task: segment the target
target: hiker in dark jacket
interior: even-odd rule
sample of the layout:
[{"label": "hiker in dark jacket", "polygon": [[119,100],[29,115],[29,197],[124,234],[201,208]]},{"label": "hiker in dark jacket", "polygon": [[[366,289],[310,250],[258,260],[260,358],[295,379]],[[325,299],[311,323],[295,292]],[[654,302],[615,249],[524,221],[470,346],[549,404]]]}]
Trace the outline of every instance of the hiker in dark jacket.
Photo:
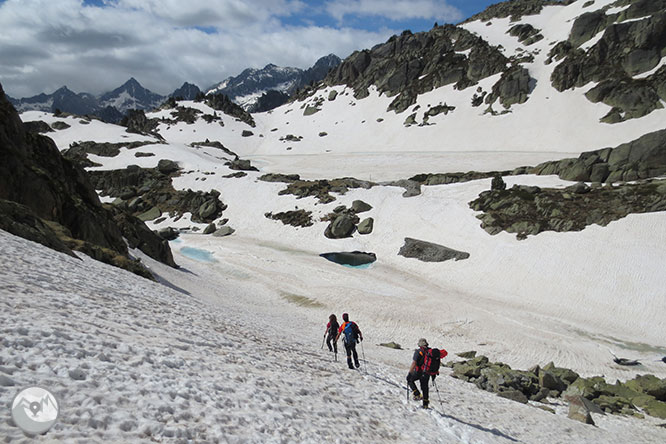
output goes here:
[{"label": "hiker in dark jacket", "polygon": [[343,342],[346,352],[348,366],[350,369],[354,369],[352,362],[352,354],[356,369],[360,367],[358,356],[356,349],[356,343],[363,340],[362,334],[357,324],[353,322],[349,321],[349,317],[347,313],[343,313],[343,323],[340,327],[337,335],[335,339],[336,344],[340,336],[344,334]]},{"label": "hiker in dark jacket", "polygon": [[329,351],[334,352],[337,356],[337,342],[335,341],[339,327],[340,327],[338,323],[337,318],[335,314],[331,314],[329,317],[329,321],[326,327],[325,335],[326,337],[326,343],[328,347]]},{"label": "hiker in dark jacket", "polygon": [[[425,354],[428,348],[428,341],[424,338],[418,339],[418,349],[415,350],[407,378],[408,385],[412,392],[414,400],[423,400],[423,408],[428,408],[429,404],[429,383],[430,375],[429,375],[423,371],[424,359]],[[417,389],[415,381],[420,381],[421,392]]]}]

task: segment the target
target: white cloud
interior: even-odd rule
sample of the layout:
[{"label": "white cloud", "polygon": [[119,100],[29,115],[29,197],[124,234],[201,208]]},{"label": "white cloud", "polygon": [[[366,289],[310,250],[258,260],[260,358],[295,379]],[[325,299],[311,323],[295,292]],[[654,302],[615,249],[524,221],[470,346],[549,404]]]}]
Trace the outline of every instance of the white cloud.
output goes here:
[{"label": "white cloud", "polygon": [[[280,20],[302,11],[304,2],[289,0],[262,0],[251,2],[236,0],[215,1],[195,0],[107,0],[104,7],[85,6],[82,0],[7,0],[0,5],[0,80],[6,92],[15,97],[24,97],[44,92],[50,93],[64,84],[78,92],[84,91],[97,94],[115,88],[133,76],[149,89],[162,94],[168,94],[185,81],[193,82],[203,89],[249,67],[262,67],[269,63],[306,68],[312,65],[319,57],[332,53],[344,58],[356,49],[367,48],[384,41],[400,29],[383,29],[375,31],[319,26],[286,26]],[[216,28],[214,33],[204,32],[194,26]]]},{"label": "white cloud", "polygon": [[329,1],[326,5],[326,10],[330,15],[339,21],[344,20],[345,16],[373,16],[386,18],[395,21],[407,19],[427,19],[440,20],[445,22],[452,21],[459,21],[462,17],[461,12],[456,8],[448,5],[446,1],[438,0],[401,0],[395,1],[373,0],[335,0]]}]

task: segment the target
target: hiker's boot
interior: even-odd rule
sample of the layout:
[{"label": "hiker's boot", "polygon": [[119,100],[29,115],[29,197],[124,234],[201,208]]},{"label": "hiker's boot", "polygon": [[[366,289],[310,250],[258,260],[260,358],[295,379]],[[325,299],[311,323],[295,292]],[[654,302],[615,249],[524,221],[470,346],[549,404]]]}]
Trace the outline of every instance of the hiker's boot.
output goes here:
[{"label": "hiker's boot", "polygon": [[418,390],[414,390],[413,393],[413,398],[416,402],[417,401],[422,399],[422,395],[421,394]]},{"label": "hiker's boot", "polygon": [[360,367],[360,363],[358,362],[356,362],[355,365],[356,368],[359,368]]},{"label": "hiker's boot", "polygon": [[429,407],[429,400],[425,399],[423,399],[423,409],[428,409]]}]

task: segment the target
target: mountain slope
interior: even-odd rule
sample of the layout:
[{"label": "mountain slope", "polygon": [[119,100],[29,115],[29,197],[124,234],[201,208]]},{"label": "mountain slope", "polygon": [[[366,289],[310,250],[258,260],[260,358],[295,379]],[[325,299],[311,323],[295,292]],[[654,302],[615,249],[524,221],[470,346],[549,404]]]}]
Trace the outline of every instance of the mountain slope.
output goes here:
[{"label": "mountain slope", "polygon": [[127,82],[112,91],[102,94],[99,98],[99,106],[104,107],[111,106],[123,113],[130,109],[141,109],[145,110],[154,108],[160,105],[163,101],[164,97],[154,93],[141,86],[139,82],[135,78],[130,78]]},{"label": "mountain slope", "polygon": [[306,70],[288,67],[279,67],[273,64],[268,64],[263,69],[248,68],[236,76],[230,77],[208,89],[207,94],[214,94],[219,93],[227,95],[234,101],[250,112],[262,111],[267,110],[265,102],[257,108],[256,104],[260,97],[270,91],[276,91],[283,94],[290,95],[298,89],[323,79],[329,71],[340,63],[340,59],[336,55],[331,54],[321,58],[310,68]]},{"label": "mountain slope", "polygon": [[[490,9],[492,13],[454,27],[450,25],[438,26],[427,32],[415,34],[406,32],[372,48],[353,53],[320,84],[299,94],[296,101],[273,113],[268,126],[289,129],[309,143],[292,144],[289,154],[300,155],[331,152],[386,151],[470,152],[510,150],[533,153],[556,152],[571,155],[630,142],[647,133],[661,129],[666,118],[663,57],[666,41],[663,37],[662,7],[654,12],[657,2],[598,0],[593,3],[582,1],[571,2],[519,1],[499,4],[514,7],[509,11]],[[257,155],[269,154],[286,147],[282,141],[269,135],[255,151]],[[577,36],[590,16],[604,18],[598,30],[583,37]],[[632,57],[623,60],[617,55],[624,51]],[[304,124],[296,130],[293,126],[296,120]],[[614,57],[601,57],[608,49]]]},{"label": "mountain slope", "polygon": [[[422,412],[414,402],[406,402],[403,377],[412,350],[391,350],[373,345],[370,338],[364,346],[361,372],[345,370],[342,362],[333,362],[331,354],[319,349],[320,324],[311,320],[308,309],[296,309],[281,300],[249,311],[249,288],[217,276],[193,260],[186,263],[191,272],[163,270],[158,263],[149,262],[151,269],[182,288],[180,292],[85,258],[81,261],[57,253],[0,231],[4,254],[0,258],[0,267],[6,270],[0,294],[9,304],[0,314],[5,346],[0,351],[5,377],[0,394],[3,404],[10,403],[16,388],[40,382],[55,394],[61,406],[59,420],[45,438],[65,441],[84,436],[88,442],[170,440],[268,442],[323,442],[345,434],[369,442],[418,442],[535,443],[660,442],[666,433],[651,422],[594,414],[597,428],[570,420],[566,417],[488,394],[447,376],[447,368],[438,379],[431,410]],[[275,336],[275,325],[299,324],[298,332],[285,342],[283,336]],[[7,420],[0,425],[0,433],[14,440],[24,435]],[[373,338],[369,322],[361,323],[366,337]],[[556,404],[550,406],[562,414],[566,407]]]}]

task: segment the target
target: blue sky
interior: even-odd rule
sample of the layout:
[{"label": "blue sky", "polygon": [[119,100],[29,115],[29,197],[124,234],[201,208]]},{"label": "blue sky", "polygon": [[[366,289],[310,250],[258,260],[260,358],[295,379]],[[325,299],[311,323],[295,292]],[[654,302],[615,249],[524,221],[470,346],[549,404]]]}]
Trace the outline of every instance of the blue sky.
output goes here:
[{"label": "blue sky", "polygon": [[249,67],[262,67],[271,62],[280,66],[309,67],[320,57],[333,53],[343,58],[355,50],[371,47],[406,29],[416,32],[430,29],[434,23],[456,23],[486,8],[493,1],[481,0],[252,0],[0,0],[0,80],[6,92],[15,97],[24,97],[44,92],[50,93],[64,84],[77,92],[85,91],[96,94],[117,87],[130,77],[134,77],[146,87],[161,94],[168,94],[185,81],[194,82],[203,89]]}]

